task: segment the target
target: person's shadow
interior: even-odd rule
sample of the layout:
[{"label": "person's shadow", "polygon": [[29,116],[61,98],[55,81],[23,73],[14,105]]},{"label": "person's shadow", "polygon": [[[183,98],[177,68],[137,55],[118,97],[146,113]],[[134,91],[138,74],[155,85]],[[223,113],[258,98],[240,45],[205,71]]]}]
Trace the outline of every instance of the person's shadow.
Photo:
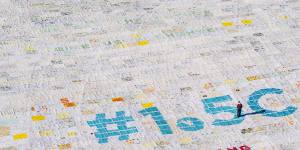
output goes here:
[{"label": "person's shadow", "polygon": [[248,115],[250,115],[261,114],[265,112],[267,110],[260,110],[260,111],[249,113],[241,114],[241,117]]}]

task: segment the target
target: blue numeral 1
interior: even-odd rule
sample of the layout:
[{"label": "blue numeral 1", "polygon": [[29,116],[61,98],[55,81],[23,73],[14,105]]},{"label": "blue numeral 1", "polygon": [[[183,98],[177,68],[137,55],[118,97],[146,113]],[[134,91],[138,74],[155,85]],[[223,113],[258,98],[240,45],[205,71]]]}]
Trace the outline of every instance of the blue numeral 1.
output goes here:
[{"label": "blue numeral 1", "polygon": [[249,97],[248,104],[253,111],[258,111],[265,110],[265,113],[264,111],[263,116],[274,117],[280,117],[289,115],[295,112],[298,109],[295,107],[289,106],[283,110],[281,111],[274,111],[265,109],[261,107],[258,103],[259,99],[263,96],[269,94],[282,94],[283,92],[283,90],[281,89],[271,88],[267,88],[265,89],[261,89],[252,93]]},{"label": "blue numeral 1", "polygon": [[151,115],[152,118],[155,122],[159,128],[162,134],[171,134],[173,133],[169,125],[163,117],[161,113],[157,108],[158,107],[151,107],[144,109],[138,112],[144,116]]}]

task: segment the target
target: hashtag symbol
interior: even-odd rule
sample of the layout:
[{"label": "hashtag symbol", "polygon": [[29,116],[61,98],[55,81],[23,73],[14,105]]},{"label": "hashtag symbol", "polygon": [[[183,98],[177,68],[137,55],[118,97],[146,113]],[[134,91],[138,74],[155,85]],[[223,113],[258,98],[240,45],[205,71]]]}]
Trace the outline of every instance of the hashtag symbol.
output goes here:
[{"label": "hashtag symbol", "polygon": [[[100,139],[99,140],[98,142],[101,144],[102,143],[108,143],[108,137],[117,136],[119,136],[119,140],[128,140],[129,138],[129,134],[137,133],[138,131],[136,127],[127,127],[126,124],[128,122],[134,121],[135,120],[131,117],[133,116],[125,116],[125,112],[123,111],[119,111],[117,112],[116,113],[116,118],[106,119],[105,117],[105,113],[97,114],[96,115],[96,120],[91,121],[87,121],[87,122],[90,127],[94,127],[95,126],[97,127],[97,131],[95,134],[96,138]],[[106,126],[111,124],[115,124],[117,125],[117,129],[115,130],[108,130]]]}]

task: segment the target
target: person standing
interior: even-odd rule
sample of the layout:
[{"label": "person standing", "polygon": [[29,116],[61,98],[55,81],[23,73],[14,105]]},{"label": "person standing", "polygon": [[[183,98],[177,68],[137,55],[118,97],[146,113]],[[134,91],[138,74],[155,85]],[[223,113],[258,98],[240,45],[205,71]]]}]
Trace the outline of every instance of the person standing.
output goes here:
[{"label": "person standing", "polygon": [[240,117],[241,115],[242,107],[244,106],[239,102],[241,101],[238,101],[237,108],[237,117]]}]

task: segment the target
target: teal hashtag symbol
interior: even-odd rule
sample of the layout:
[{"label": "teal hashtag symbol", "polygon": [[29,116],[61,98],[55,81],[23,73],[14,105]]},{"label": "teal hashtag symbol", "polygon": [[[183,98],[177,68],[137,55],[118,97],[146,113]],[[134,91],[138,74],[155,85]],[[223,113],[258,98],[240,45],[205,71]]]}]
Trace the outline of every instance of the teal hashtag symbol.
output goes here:
[{"label": "teal hashtag symbol", "polygon": [[[129,122],[133,121],[135,120],[131,117],[133,116],[125,116],[125,112],[123,111],[120,111],[116,112],[116,118],[113,118],[109,119],[105,118],[105,114],[106,113],[96,114],[96,120],[91,121],[87,121],[88,125],[91,127],[97,127],[97,132],[95,133],[95,137],[99,139],[98,143],[108,143],[108,138],[114,136],[119,136],[118,140],[128,140],[130,134],[137,133],[138,131],[136,127],[127,127],[126,123]],[[108,131],[107,126],[111,124],[115,124],[117,125],[117,129],[113,130],[109,130]]]}]

